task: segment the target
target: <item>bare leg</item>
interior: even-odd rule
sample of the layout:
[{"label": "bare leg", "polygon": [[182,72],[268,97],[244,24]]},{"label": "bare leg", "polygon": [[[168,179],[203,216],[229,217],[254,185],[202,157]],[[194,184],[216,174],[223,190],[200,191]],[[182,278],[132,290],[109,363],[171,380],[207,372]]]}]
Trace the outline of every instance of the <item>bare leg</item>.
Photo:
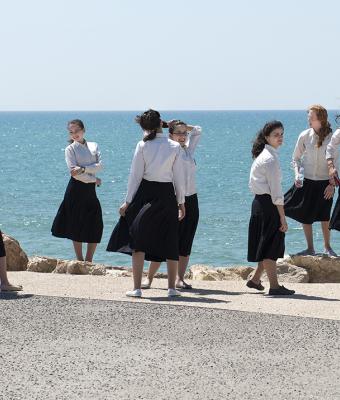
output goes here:
[{"label": "bare leg", "polygon": [[324,247],[326,250],[330,250],[331,249],[330,240],[330,234],[329,225],[329,221],[321,221],[321,225],[323,234],[324,242]]},{"label": "bare leg", "polygon": [[78,261],[84,261],[82,250],[82,242],[79,242],[73,241],[73,244],[76,256]]},{"label": "bare leg", "polygon": [[6,286],[10,285],[9,280],[8,282],[7,271],[6,256],[2,257],[0,257],[0,286]]},{"label": "bare leg", "polygon": [[13,285],[9,282],[7,274],[7,267],[6,256],[2,256],[4,257],[0,257],[0,289],[3,290],[19,291],[23,290],[21,285]]},{"label": "bare leg", "polygon": [[255,283],[258,284],[260,283],[260,280],[262,275],[264,271],[264,267],[263,262],[264,261],[259,262],[254,274],[251,280]]},{"label": "bare leg", "polygon": [[85,261],[92,262],[94,253],[96,249],[97,245],[97,243],[88,243],[87,246],[87,251]]},{"label": "bare leg", "polygon": [[139,289],[141,289],[141,284],[143,271],[145,254],[144,252],[133,252],[132,257],[133,278],[134,284],[134,290]]},{"label": "bare leg", "polygon": [[189,261],[189,257],[191,256],[179,256],[177,279],[176,285],[179,285],[184,283],[184,277]]},{"label": "bare leg", "polygon": [[279,288],[279,285],[277,277],[277,272],[276,261],[275,261],[268,259],[264,259],[263,262],[264,269],[265,269],[270,283],[270,287],[271,289],[275,289]]},{"label": "bare leg", "polygon": [[158,270],[161,264],[161,262],[154,262],[154,261],[150,263],[148,273],[147,279],[148,279],[150,286],[153,280],[154,276]]},{"label": "bare leg", "polygon": [[168,288],[171,289],[175,289],[175,284],[178,266],[178,262],[177,260],[173,260],[167,259],[166,262],[167,260],[168,279]]},{"label": "bare leg", "polygon": [[312,224],[302,224],[307,244],[307,249],[311,251],[314,251],[313,236],[313,231]]}]

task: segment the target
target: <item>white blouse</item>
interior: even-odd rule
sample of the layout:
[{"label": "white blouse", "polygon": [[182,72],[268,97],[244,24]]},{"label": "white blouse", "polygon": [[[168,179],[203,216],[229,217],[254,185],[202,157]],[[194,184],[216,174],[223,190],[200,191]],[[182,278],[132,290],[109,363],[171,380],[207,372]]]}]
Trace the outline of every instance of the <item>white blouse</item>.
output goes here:
[{"label": "white blouse", "polygon": [[194,153],[201,136],[201,132],[202,130],[200,126],[195,126],[190,133],[188,146],[182,147],[182,157],[184,162],[184,166],[185,188],[185,196],[190,196],[197,193],[195,176],[196,174],[196,163],[194,157]]},{"label": "white blouse", "polygon": [[324,140],[321,147],[317,147],[317,142],[318,138],[313,128],[309,128],[301,133],[298,138],[293,154],[293,166],[304,167],[304,177],[313,180],[328,180],[329,178],[326,157],[326,149],[332,138],[332,134],[329,134]]},{"label": "white blouse", "polygon": [[340,129],[337,129],[333,134],[330,141],[327,146],[326,151],[326,159],[333,159],[334,161],[333,163],[335,164],[335,160],[337,160],[338,156],[338,147],[340,143]]},{"label": "white blouse", "polygon": [[253,162],[250,173],[249,186],[252,193],[260,195],[264,194],[268,194],[271,196],[273,204],[278,205],[284,205],[284,197],[281,184],[282,178],[278,155],[277,151],[271,145],[265,145],[264,149],[260,154]]},{"label": "white blouse", "polygon": [[85,172],[81,174],[74,176],[74,179],[78,180],[84,183],[96,183],[96,178],[95,174],[103,168],[100,151],[99,151],[97,143],[93,142],[87,142],[86,140],[84,144],[75,141],[65,148],[65,157],[66,163],[70,171],[75,167],[85,167]]},{"label": "white blouse", "polygon": [[165,136],[163,133],[157,133],[156,138],[152,140],[138,142],[132,162],[128,183],[126,202],[130,203],[137,191],[142,179],[159,182],[173,182],[176,194],[178,204],[183,204],[185,201],[185,186],[183,170],[183,160],[181,156],[181,148],[179,144]]}]

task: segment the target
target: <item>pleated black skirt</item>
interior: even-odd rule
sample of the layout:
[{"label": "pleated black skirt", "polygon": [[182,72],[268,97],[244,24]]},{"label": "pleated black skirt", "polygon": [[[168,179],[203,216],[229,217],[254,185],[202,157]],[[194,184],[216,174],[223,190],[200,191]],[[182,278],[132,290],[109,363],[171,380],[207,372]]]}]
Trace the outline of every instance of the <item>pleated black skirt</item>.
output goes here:
[{"label": "pleated black skirt", "polygon": [[340,231],[340,188],[339,188],[337,201],[333,210],[332,215],[330,220],[329,229],[333,229],[339,231]]},{"label": "pleated black skirt", "polygon": [[67,238],[73,241],[88,243],[100,243],[103,231],[103,223],[101,206],[96,194],[95,183],[83,183],[71,177],[65,193],[63,201],[60,206],[53,223],[51,231],[53,236],[63,238]]},{"label": "pleated black skirt", "polygon": [[270,195],[266,194],[261,195],[256,195],[252,203],[251,215],[249,224],[248,239],[248,254],[247,258],[249,262],[259,262],[265,259],[270,259],[275,261],[284,256],[285,244],[285,234],[278,229],[281,227],[279,214],[276,206],[272,202]]},{"label": "pleated black skirt", "polygon": [[304,178],[304,182],[303,187],[298,188],[294,185],[289,189],[285,195],[284,207],[286,216],[287,216],[303,224],[311,224],[318,221],[330,221],[330,215],[333,199],[326,200],[324,197],[324,192],[329,183],[329,180],[320,180],[316,181]]},{"label": "pleated black skirt", "polygon": [[126,211],[125,216],[120,218],[112,233],[107,247],[107,251],[114,252],[118,252],[131,255],[133,251],[141,251],[145,253],[145,259],[151,261],[161,261],[165,259],[178,260],[179,255],[178,246],[178,208],[173,185],[171,182],[166,183],[149,181],[143,179],[132,201]]},{"label": "pleated black skirt", "polygon": [[185,197],[185,206],[186,214],[184,219],[179,222],[179,255],[185,257],[190,255],[192,246],[198,223],[199,219],[199,213],[198,200],[197,194]]},{"label": "pleated black skirt", "polygon": [[2,235],[2,233],[0,230],[0,257],[5,257],[6,255],[5,248]]}]

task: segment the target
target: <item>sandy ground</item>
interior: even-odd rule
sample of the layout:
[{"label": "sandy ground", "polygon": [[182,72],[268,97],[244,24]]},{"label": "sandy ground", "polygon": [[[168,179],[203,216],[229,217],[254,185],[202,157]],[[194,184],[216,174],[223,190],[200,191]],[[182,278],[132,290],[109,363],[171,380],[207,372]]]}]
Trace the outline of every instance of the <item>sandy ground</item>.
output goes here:
[{"label": "sandy ground", "polygon": [[191,282],[194,288],[192,291],[183,291],[181,298],[167,299],[167,279],[155,279],[151,290],[143,290],[143,299],[133,299],[125,297],[125,291],[132,289],[132,277],[115,278],[111,275],[101,276],[88,276],[38,273],[26,272],[9,272],[9,277],[13,283],[21,283],[24,287],[24,291],[18,294],[18,296],[29,294],[48,296],[69,297],[85,299],[111,300],[137,303],[168,304],[182,306],[189,306],[262,313],[340,320],[340,284],[286,284],[287,287],[297,290],[293,297],[272,297],[247,288],[244,281],[195,281]]}]

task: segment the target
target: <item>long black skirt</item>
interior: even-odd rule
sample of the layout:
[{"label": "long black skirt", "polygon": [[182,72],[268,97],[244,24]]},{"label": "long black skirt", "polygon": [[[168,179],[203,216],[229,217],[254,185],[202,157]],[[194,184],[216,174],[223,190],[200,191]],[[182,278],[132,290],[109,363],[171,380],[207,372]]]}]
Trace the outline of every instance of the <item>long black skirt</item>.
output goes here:
[{"label": "long black skirt", "polygon": [[60,206],[53,223],[51,231],[53,236],[63,238],[67,238],[73,241],[88,243],[100,243],[103,231],[103,223],[101,206],[96,194],[95,183],[83,183],[71,177],[65,193],[63,201]]},{"label": "long black skirt", "polygon": [[286,216],[287,216],[303,224],[311,224],[318,221],[330,221],[330,215],[333,199],[326,200],[324,197],[324,192],[329,183],[329,180],[320,180],[316,181],[304,178],[304,182],[303,187],[298,188],[294,185],[289,189],[285,195],[284,207]]},{"label": "long black skirt", "polygon": [[197,194],[185,197],[185,209],[186,211],[185,218],[179,222],[179,255],[185,257],[190,255],[194,237],[195,235],[199,219],[199,211]]},{"label": "long black skirt", "polygon": [[249,224],[248,239],[248,254],[247,258],[249,262],[259,262],[265,259],[270,259],[275,261],[284,256],[285,244],[285,234],[278,229],[281,227],[280,218],[277,208],[272,202],[271,196],[267,194],[256,195],[252,203],[251,215]]},{"label": "long black skirt", "polygon": [[125,216],[120,218],[112,233],[107,247],[107,251],[116,252],[132,255],[133,251],[141,251],[145,253],[145,260],[154,261],[166,259],[178,260],[179,256],[178,247],[178,208],[173,185],[171,182],[166,183],[149,181],[143,179],[132,201],[126,211]]},{"label": "long black skirt", "polygon": [[339,231],[340,231],[340,189],[339,187],[338,197],[335,206],[333,210],[332,215],[330,220],[329,229],[333,229]]},{"label": "long black skirt", "polygon": [[0,233],[0,257],[5,257],[6,255],[3,239],[1,230]]}]

